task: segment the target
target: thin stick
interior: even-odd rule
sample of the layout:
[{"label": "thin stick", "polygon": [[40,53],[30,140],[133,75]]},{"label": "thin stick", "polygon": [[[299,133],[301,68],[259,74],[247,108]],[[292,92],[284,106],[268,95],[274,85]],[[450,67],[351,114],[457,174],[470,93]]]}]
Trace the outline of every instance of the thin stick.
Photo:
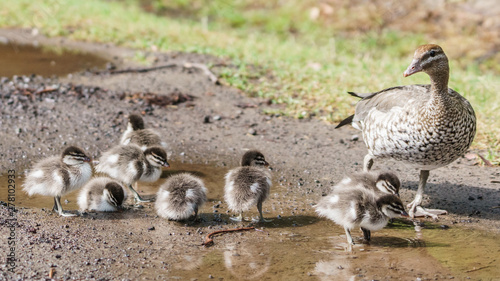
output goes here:
[{"label": "thin stick", "polygon": [[205,240],[202,244],[203,246],[208,247],[214,244],[212,237],[211,239],[212,236],[217,234],[224,233],[240,231],[244,231],[251,230],[255,229],[255,227],[244,227],[242,228],[231,229],[221,230],[215,231],[206,235]]},{"label": "thin stick", "polygon": [[182,67],[190,69],[193,68],[201,70],[209,79],[212,83],[217,84],[218,80],[217,76],[211,72],[209,68],[205,64],[197,63],[186,62],[184,63],[174,63],[158,66],[146,68],[127,69],[119,70],[114,70],[98,72],[95,72],[95,74],[103,74],[107,73],[112,74],[135,73],[143,73],[167,68],[178,67]]},{"label": "thin stick", "polygon": [[51,267],[49,273],[49,278],[52,279],[55,273],[55,268]]},{"label": "thin stick", "polygon": [[489,264],[488,266],[484,266],[476,268],[474,268],[470,270],[465,271],[465,273],[468,273],[481,270],[487,268],[491,266]]}]

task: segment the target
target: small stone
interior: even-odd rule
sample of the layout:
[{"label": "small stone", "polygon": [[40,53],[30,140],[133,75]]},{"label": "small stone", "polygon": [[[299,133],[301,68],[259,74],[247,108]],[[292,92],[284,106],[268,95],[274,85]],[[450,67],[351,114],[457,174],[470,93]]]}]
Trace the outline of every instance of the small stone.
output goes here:
[{"label": "small stone", "polygon": [[440,225],[440,228],[443,229],[448,229],[451,228],[447,225]]},{"label": "small stone", "polygon": [[472,201],[476,199],[472,196],[470,196],[469,195],[468,200]]},{"label": "small stone", "polygon": [[152,231],[156,229],[155,228],[154,226],[151,227],[150,228],[149,226],[148,231]]},{"label": "small stone", "polygon": [[251,128],[248,130],[248,134],[253,135],[257,135],[257,131],[255,129]]},{"label": "small stone", "polygon": [[218,121],[222,119],[221,116],[217,115],[213,117],[214,122],[215,121]]},{"label": "small stone", "polygon": [[351,137],[351,141],[358,141],[359,140],[359,136],[357,135],[352,135]]},{"label": "small stone", "polygon": [[212,118],[209,116],[205,116],[203,122],[205,124],[207,124],[211,122],[210,119]]},{"label": "small stone", "polygon": [[62,256],[59,254],[55,256],[57,259],[60,259]]}]

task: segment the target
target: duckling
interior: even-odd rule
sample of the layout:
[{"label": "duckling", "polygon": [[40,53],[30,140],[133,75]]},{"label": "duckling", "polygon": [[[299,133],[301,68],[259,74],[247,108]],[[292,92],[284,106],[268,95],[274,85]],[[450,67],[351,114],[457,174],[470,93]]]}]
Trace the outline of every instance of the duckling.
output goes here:
[{"label": "duckling", "polygon": [[60,200],[61,196],[71,191],[79,188],[89,181],[92,175],[92,168],[90,163],[90,159],[81,148],[74,146],[68,146],[59,157],[56,156],[45,159],[35,164],[31,172],[27,175],[23,190],[30,196],[37,194],[54,197],[54,211],[58,212],[60,216],[75,216],[75,214],[64,212]]},{"label": "duckling", "polygon": [[[355,186],[348,188],[336,188],[328,195],[322,198],[315,208],[319,216],[327,218],[344,227],[346,233],[349,250],[354,244],[350,232],[354,227],[359,227],[368,231],[374,231],[382,229],[388,222],[389,218],[407,217],[408,216],[400,199],[396,196],[392,194],[381,194],[375,191],[359,186]],[[370,234],[363,231],[366,240],[370,240]]]},{"label": "duckling", "polygon": [[161,146],[166,148],[166,144],[161,141],[161,137],[158,133],[151,129],[145,129],[143,118],[140,115],[132,114],[129,115],[129,119],[126,131],[123,134],[120,143],[121,145],[135,144],[139,146],[143,151],[149,147],[156,146]]},{"label": "duckling", "polygon": [[[351,188],[356,187],[363,188],[374,191],[380,195],[387,194],[393,194],[399,197],[400,180],[394,173],[390,172],[359,172],[345,178],[332,189]],[[368,242],[369,240],[370,242],[371,234],[370,230],[360,227],[364,235],[364,239]]]},{"label": "duckling", "polygon": [[122,185],[116,181],[106,177],[97,177],[89,181],[82,189],[79,194],[77,201],[81,212],[88,210],[92,210],[104,212],[113,212],[118,210],[122,205],[126,198],[126,194],[123,189]]},{"label": "duckling", "polygon": [[96,167],[96,171],[105,174],[114,179],[121,181],[127,186],[134,196],[136,202],[151,202],[151,200],[146,200],[142,198],[132,186],[134,184],[139,181],[148,182],[153,182],[159,179],[162,172],[161,167],[169,167],[167,160],[167,155],[163,148],[154,146],[142,151],[140,147],[134,144],[128,145],[119,145],[114,147],[107,151],[100,157],[99,162]]},{"label": "duckling", "polygon": [[476,130],[476,116],[470,103],[462,96],[452,89],[448,88],[449,72],[449,64],[448,59],[441,47],[434,44],[427,44],[418,47],[415,51],[413,59],[403,75],[406,77],[422,71],[430,77],[430,85],[413,85],[392,87],[378,92],[366,94],[348,93],[362,99],[356,104],[355,114],[350,116],[341,122],[336,128],[349,124],[362,132],[364,141],[368,149],[363,166],[364,171],[370,170],[375,159],[384,159],[391,158],[409,165],[420,170],[420,178],[417,193],[414,199],[408,206],[410,217],[423,215],[437,219],[438,214],[446,214],[446,210],[426,210],[421,207],[424,192],[430,170],[448,165],[464,154],[470,146],[474,138]]},{"label": "duckling", "polygon": [[399,197],[399,191],[401,184],[399,179],[394,173],[390,172],[360,172],[351,175],[345,178],[338,184],[333,188],[341,188],[355,186],[361,186],[368,189],[382,193],[393,194]]},{"label": "duckling", "polygon": [[237,212],[239,212],[239,216],[231,219],[235,221],[243,221],[242,212],[249,210],[252,205],[257,205],[261,222],[266,222],[271,221],[263,219],[262,210],[262,204],[268,197],[272,183],[270,171],[264,167],[270,166],[262,153],[256,150],[250,150],[245,153],[242,158],[240,167],[230,170],[225,177],[225,193],[224,197],[230,210]]},{"label": "duckling", "polygon": [[161,185],[158,191],[155,206],[157,212],[159,216],[172,220],[183,220],[187,219],[194,214],[193,220],[197,218],[198,210],[207,200],[206,194],[207,190],[204,185],[203,181],[199,178],[187,173],[181,173],[173,176],[167,179],[165,183]]}]

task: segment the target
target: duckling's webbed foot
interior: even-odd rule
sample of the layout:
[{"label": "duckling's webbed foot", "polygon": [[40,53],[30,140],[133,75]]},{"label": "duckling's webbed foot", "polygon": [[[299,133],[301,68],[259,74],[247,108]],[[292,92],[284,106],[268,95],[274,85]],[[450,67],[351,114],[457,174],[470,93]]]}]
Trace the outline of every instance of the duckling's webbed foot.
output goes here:
[{"label": "duckling's webbed foot", "polygon": [[239,222],[243,221],[243,217],[241,212],[239,215],[239,216],[235,217],[231,217],[229,218],[233,221]]},{"label": "duckling's webbed foot", "polygon": [[56,211],[60,216],[66,217],[77,216],[79,215],[63,211],[62,204],[61,206],[60,200],[60,196],[57,196],[54,198],[55,204],[53,208],[55,212]]},{"label": "duckling's webbed foot", "polygon": [[130,185],[129,184],[129,189],[132,193],[134,196],[135,201],[136,203],[149,202],[154,202],[154,198],[149,199],[145,199],[141,197],[135,189]]}]

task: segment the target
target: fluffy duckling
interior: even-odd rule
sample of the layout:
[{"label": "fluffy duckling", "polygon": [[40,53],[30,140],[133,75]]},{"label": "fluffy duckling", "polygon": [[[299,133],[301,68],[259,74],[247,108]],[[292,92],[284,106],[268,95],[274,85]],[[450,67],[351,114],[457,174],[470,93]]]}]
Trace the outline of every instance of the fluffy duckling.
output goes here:
[{"label": "fluffy duckling", "polygon": [[88,182],[82,189],[79,194],[77,201],[81,211],[90,210],[105,212],[113,212],[118,210],[122,205],[126,198],[126,194],[123,189],[122,185],[116,181],[106,177],[97,177]]},{"label": "fluffy duckling", "polygon": [[158,191],[155,206],[157,212],[159,216],[172,220],[183,220],[187,219],[194,214],[194,220],[197,216],[199,207],[201,207],[207,200],[206,194],[207,190],[204,185],[203,181],[199,178],[187,173],[181,173],[173,176],[167,179],[165,183],[161,185]]},{"label": "fluffy duckling", "polygon": [[[390,172],[359,172],[347,177],[343,179],[340,183],[333,187],[333,189],[350,188],[356,187],[363,188],[374,191],[380,195],[387,194],[393,194],[399,197],[400,180],[394,173]],[[365,241],[370,241],[371,235],[371,231],[362,227],[361,227],[364,237]]]},{"label": "fluffy duckling", "polygon": [[139,181],[146,182],[153,182],[159,179],[162,172],[161,167],[169,167],[167,160],[167,155],[163,148],[159,147],[152,147],[148,148],[144,151],[137,145],[132,144],[130,145],[118,145],[105,152],[99,159],[99,163],[96,167],[96,171],[102,173],[106,174],[112,178],[120,181],[127,185],[135,198],[136,202],[151,202],[151,200],[142,199],[132,185]]},{"label": "fluffy duckling", "polygon": [[401,184],[399,179],[394,173],[390,172],[360,172],[351,175],[345,178],[337,185],[333,188],[349,188],[355,186],[360,186],[377,192],[389,194],[393,194],[399,197],[399,191]]},{"label": "fluffy duckling", "polygon": [[92,175],[92,168],[90,164],[90,159],[81,148],[74,146],[68,146],[60,156],[56,156],[45,159],[35,164],[31,172],[27,175],[23,190],[30,196],[37,194],[54,197],[54,210],[62,216],[75,216],[75,214],[64,212],[60,200],[61,196],[71,191],[79,188],[89,181]]},{"label": "fluffy duckling", "polygon": [[242,212],[249,210],[252,206],[257,205],[261,222],[266,222],[270,220],[264,220],[262,213],[262,204],[268,197],[272,183],[271,178],[271,173],[265,167],[269,166],[269,164],[262,153],[256,150],[250,150],[243,155],[240,167],[230,170],[225,177],[225,200],[228,204],[229,209],[236,212],[239,212],[239,216],[231,219],[237,221],[242,221]]},{"label": "fluffy duckling", "polygon": [[159,134],[151,129],[145,129],[143,118],[140,115],[132,114],[129,117],[128,125],[126,130],[122,136],[120,143],[121,145],[135,144],[139,146],[144,152],[148,147],[157,146],[161,146],[165,148],[166,144],[162,142]]},{"label": "fluffy duckling", "polygon": [[396,196],[392,194],[381,194],[375,191],[359,186],[355,186],[348,188],[336,188],[328,195],[322,198],[315,208],[319,216],[327,218],[344,227],[346,233],[349,249],[354,245],[350,232],[354,228],[359,227],[363,229],[365,239],[370,240],[370,231],[374,231],[379,230],[386,226],[390,218],[406,217],[408,216],[400,199]]}]

